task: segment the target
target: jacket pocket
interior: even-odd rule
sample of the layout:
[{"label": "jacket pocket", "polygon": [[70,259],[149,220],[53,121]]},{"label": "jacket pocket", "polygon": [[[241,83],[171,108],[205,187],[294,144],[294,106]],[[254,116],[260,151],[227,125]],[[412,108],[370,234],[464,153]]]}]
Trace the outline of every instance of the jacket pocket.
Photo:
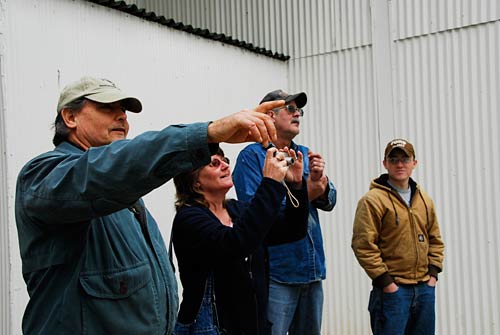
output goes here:
[{"label": "jacket pocket", "polygon": [[142,262],[129,267],[103,271],[81,272],[79,280],[83,290],[82,309],[82,326],[85,334],[153,334],[157,332],[159,326],[158,297],[152,282],[151,270],[148,262]]}]

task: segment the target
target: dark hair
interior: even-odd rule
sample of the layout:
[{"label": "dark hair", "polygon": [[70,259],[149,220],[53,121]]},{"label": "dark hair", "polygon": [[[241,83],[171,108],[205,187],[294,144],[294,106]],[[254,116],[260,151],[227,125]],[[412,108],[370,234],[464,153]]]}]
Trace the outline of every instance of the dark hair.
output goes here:
[{"label": "dark hair", "polygon": [[55,131],[54,136],[52,142],[56,146],[63,142],[67,140],[69,135],[71,131],[67,126],[64,121],[60,112],[64,109],[70,109],[74,111],[80,111],[86,103],[86,98],[82,97],[67,104],[61,108],[58,112],[55,120],[53,124],[53,127]]},{"label": "dark hair", "polygon": [[[200,170],[207,165],[187,172],[180,173],[173,178],[176,191],[176,200],[175,205],[176,211],[185,206],[191,206],[197,204],[201,205],[208,208],[209,205],[204,196],[199,188],[195,185],[199,176]],[[224,157],[224,153],[220,146],[215,154]]]}]

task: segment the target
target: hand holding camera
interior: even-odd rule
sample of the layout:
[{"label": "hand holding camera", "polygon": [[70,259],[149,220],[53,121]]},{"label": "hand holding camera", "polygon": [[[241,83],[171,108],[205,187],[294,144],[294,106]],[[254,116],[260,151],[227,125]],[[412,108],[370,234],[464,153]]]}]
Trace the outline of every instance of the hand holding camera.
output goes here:
[{"label": "hand holding camera", "polygon": [[263,172],[263,176],[273,179],[279,182],[283,182],[286,174],[288,170],[288,166],[284,156],[280,153],[279,155],[277,149],[273,147],[268,150],[266,156],[264,163]]},{"label": "hand holding camera", "polygon": [[264,163],[263,174],[264,177],[268,177],[276,180],[280,182],[285,181],[291,184],[295,188],[300,188],[302,185],[303,163],[303,156],[301,152],[296,153],[295,151],[286,147],[279,150],[275,147],[271,147],[267,151],[266,159]]},{"label": "hand holding camera", "polygon": [[294,164],[295,160],[294,158],[290,156],[287,152],[281,151],[275,151],[273,155],[274,155],[275,158],[277,155],[280,160],[282,159],[286,161],[287,166]]},{"label": "hand holding camera", "polygon": [[288,184],[294,189],[300,189],[302,186],[303,160],[303,156],[300,151],[297,153],[293,150],[286,147],[279,150],[274,147],[272,147],[267,150],[265,162],[264,160],[263,176],[271,178],[282,183],[286,187],[290,201],[294,207],[298,207],[300,205],[298,200],[292,193],[287,185]]},{"label": "hand holding camera", "polygon": [[285,161],[288,157],[293,162],[288,166],[288,170],[285,177],[285,181],[291,184],[295,188],[299,188],[302,186],[303,170],[303,155],[299,150],[297,153],[293,150],[286,147],[284,149],[288,156],[285,156]]}]

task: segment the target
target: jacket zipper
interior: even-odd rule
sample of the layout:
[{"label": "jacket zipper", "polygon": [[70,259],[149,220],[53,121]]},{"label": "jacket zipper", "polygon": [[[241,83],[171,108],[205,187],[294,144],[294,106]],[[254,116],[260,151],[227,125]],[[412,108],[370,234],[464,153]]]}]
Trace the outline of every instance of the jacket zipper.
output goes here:
[{"label": "jacket zipper", "polygon": [[[259,327],[259,319],[257,298],[256,295],[255,288],[253,288],[253,292],[252,295],[255,309],[254,314],[255,312],[255,322],[256,322],[255,326],[256,334],[254,335],[259,335],[260,330]],[[252,259],[253,259],[252,255],[249,255],[245,260],[247,264],[249,277],[252,282],[252,288],[253,286],[253,280],[252,263]]]},{"label": "jacket zipper", "polygon": [[418,270],[419,258],[418,244],[416,237],[417,233],[416,228],[416,224],[414,218],[413,211],[411,207],[409,207],[409,213],[413,232],[412,237],[415,249],[415,253],[416,257],[414,271],[414,280],[416,280],[416,278]]}]

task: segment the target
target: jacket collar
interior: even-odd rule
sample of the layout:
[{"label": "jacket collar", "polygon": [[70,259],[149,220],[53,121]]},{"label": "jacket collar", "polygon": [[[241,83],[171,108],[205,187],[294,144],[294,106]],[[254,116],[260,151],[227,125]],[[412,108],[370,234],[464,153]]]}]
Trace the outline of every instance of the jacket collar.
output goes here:
[{"label": "jacket collar", "polygon": [[[298,146],[292,139],[289,149],[295,150],[293,151],[297,152],[298,150]],[[269,142],[269,145],[266,147],[262,147],[266,150],[272,147],[276,147],[275,146],[272,142]]]},{"label": "jacket collar", "polygon": [[[388,182],[389,177],[387,173],[380,175],[376,180],[375,178],[374,183],[388,188],[396,192],[397,192]],[[416,191],[418,186],[416,182],[410,177],[409,180],[409,184],[411,191],[411,196],[412,198]]]},{"label": "jacket collar", "polygon": [[75,144],[72,143],[68,141],[63,141],[65,142],[61,142],[55,149],[56,151],[60,151],[64,153],[81,153],[85,151],[85,150]]}]

